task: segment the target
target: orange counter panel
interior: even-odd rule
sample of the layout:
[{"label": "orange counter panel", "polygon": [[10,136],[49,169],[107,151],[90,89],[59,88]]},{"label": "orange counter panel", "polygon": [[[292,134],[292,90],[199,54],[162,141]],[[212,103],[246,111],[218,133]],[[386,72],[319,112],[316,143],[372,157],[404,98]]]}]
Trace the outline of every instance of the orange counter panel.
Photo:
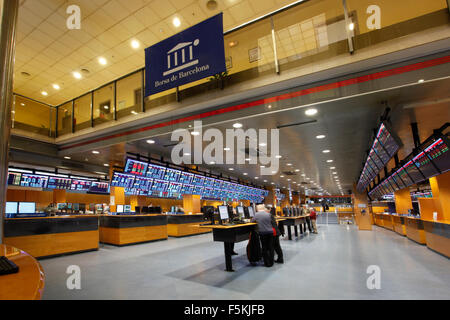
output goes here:
[{"label": "orange counter panel", "polygon": [[148,226],[129,228],[116,228],[100,227],[100,242],[109,244],[118,245],[118,246],[123,245],[153,241],[166,239],[168,238],[167,225],[163,225],[159,226]]}]

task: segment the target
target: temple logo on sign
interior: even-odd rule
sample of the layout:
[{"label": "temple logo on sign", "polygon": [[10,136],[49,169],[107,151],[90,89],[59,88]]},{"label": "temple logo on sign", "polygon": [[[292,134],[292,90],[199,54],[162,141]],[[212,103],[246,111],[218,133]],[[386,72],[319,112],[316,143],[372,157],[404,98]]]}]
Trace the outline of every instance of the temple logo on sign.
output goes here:
[{"label": "temple logo on sign", "polygon": [[192,66],[196,65],[199,63],[198,59],[194,59],[193,47],[198,45],[200,41],[197,39],[192,42],[182,42],[177,45],[167,52],[167,68],[168,70],[163,73],[163,76],[166,76],[178,71],[186,68]]}]

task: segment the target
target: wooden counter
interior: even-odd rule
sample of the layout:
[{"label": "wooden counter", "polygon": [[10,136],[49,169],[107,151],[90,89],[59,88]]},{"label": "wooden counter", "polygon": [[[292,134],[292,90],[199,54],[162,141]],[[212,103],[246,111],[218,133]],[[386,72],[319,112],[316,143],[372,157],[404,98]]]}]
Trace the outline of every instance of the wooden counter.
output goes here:
[{"label": "wooden counter", "polygon": [[410,239],[420,244],[426,244],[426,240],[423,222],[421,219],[410,217],[405,217],[405,222],[406,236]]},{"label": "wooden counter", "polygon": [[425,231],[426,244],[428,248],[441,254],[450,259],[450,222],[446,221],[439,222],[426,220],[423,220],[424,231]]},{"label": "wooden counter", "polygon": [[185,214],[167,214],[167,228],[168,236],[176,237],[180,237],[192,235],[208,233],[211,232],[212,228],[200,228],[199,224],[208,222],[203,220],[203,214],[191,214],[193,215]]},{"label": "wooden counter", "polygon": [[0,300],[37,300],[41,299],[45,283],[45,278],[43,270],[39,262],[27,253],[11,246],[0,244],[0,256],[5,256],[19,267],[19,272],[14,274],[0,276]]},{"label": "wooden counter", "polygon": [[382,221],[383,227],[390,230],[394,231],[394,227],[392,215],[390,214],[381,214],[380,217]]},{"label": "wooden counter", "polygon": [[403,236],[407,236],[406,235],[405,218],[401,216],[397,215],[392,215],[393,226],[393,230],[397,233]]},{"label": "wooden counter", "polygon": [[34,257],[38,258],[62,255],[64,254],[98,250],[99,240],[98,215],[78,215],[74,216],[40,217],[34,218],[15,218],[5,219],[4,224],[4,243],[25,251]]},{"label": "wooden counter", "polygon": [[164,240],[168,238],[167,225],[167,216],[162,214],[147,214],[143,215],[106,215],[100,217],[100,242],[119,246],[146,242],[160,240]]}]

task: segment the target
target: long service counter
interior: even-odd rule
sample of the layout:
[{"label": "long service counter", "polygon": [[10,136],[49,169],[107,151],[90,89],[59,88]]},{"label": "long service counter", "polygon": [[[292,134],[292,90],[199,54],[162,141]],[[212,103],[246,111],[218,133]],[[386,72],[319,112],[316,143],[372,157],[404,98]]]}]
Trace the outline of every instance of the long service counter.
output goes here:
[{"label": "long service counter", "polygon": [[148,214],[144,215],[106,215],[100,217],[100,242],[119,246],[152,241],[168,239],[167,224],[167,216],[162,214]]},{"label": "long service counter", "polygon": [[198,223],[206,223],[203,218],[203,214],[191,214],[193,215],[185,214],[167,214],[167,231],[169,236],[176,237],[180,237],[199,234],[211,232],[212,228],[200,228]]},{"label": "long service counter", "polygon": [[99,244],[99,239],[98,216],[92,215],[85,215],[81,216],[65,216],[47,217],[25,218],[10,218],[4,220],[4,243],[22,250],[37,258],[54,256],[71,253],[98,250]]}]

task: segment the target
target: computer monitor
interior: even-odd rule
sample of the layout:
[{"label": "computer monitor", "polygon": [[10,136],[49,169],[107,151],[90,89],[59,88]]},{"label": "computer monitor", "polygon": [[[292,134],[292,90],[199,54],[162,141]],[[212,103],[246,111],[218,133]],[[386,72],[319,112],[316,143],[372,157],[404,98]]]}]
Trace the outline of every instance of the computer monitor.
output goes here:
[{"label": "computer monitor", "polygon": [[154,206],[154,213],[157,214],[161,214],[162,212],[162,208],[160,206],[156,206],[155,208]]},{"label": "computer monitor", "polygon": [[224,220],[229,219],[228,207],[226,206],[218,206],[219,216],[220,214],[220,220]]},{"label": "computer monitor", "polygon": [[6,202],[5,213],[8,214],[17,214],[18,210],[18,202]]},{"label": "computer monitor", "polygon": [[34,214],[36,210],[36,206],[35,202],[19,202],[18,213],[21,214],[30,214],[30,213]]},{"label": "computer monitor", "polygon": [[144,214],[149,213],[149,207],[147,206],[143,206],[141,212]]},{"label": "computer monitor", "polygon": [[73,203],[73,210],[75,211],[79,211],[79,203]]},{"label": "computer monitor", "polygon": [[255,215],[254,210],[252,206],[249,206],[248,209],[249,215],[250,217],[254,217]]},{"label": "computer monitor", "polygon": [[228,213],[229,219],[233,219],[235,214],[234,215],[233,207],[231,206],[227,206]]},{"label": "computer monitor", "polygon": [[244,207],[240,206],[238,206],[237,208],[236,206],[237,213],[240,219],[244,219],[245,215],[244,211]]},{"label": "computer monitor", "polygon": [[67,204],[65,203],[57,203],[57,210],[65,210],[67,208]]},{"label": "computer monitor", "polygon": [[123,213],[124,211],[124,205],[117,205],[116,208],[116,212],[119,213]]},{"label": "computer monitor", "polygon": [[124,208],[124,212],[126,213],[130,213],[131,211],[131,205],[125,205]]},{"label": "computer monitor", "polygon": [[67,203],[67,209],[70,210],[72,209],[72,203]]},{"label": "computer monitor", "polygon": [[205,206],[201,208],[201,210],[203,214],[203,220],[210,221],[211,221],[211,224],[214,224],[214,211],[215,211],[213,206]]},{"label": "computer monitor", "polygon": [[79,206],[79,211],[85,213],[86,209],[86,205],[84,203],[80,203]]},{"label": "computer monitor", "polygon": [[243,208],[244,212],[244,215],[246,219],[249,219],[250,218],[249,211],[248,207],[244,206]]},{"label": "computer monitor", "polygon": [[135,212],[136,214],[140,214],[141,212],[141,207],[139,206],[135,206]]}]

